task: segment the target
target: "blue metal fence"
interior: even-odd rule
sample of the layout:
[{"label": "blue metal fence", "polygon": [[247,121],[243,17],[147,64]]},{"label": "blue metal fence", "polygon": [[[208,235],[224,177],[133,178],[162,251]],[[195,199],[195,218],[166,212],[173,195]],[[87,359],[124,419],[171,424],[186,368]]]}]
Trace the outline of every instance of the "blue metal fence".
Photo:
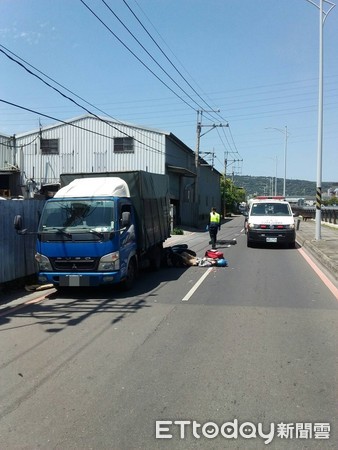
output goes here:
[{"label": "blue metal fence", "polygon": [[31,199],[29,200],[6,200],[0,201],[0,284],[11,281],[31,275],[35,273],[35,258],[34,260],[36,234],[18,235],[13,227],[14,217],[19,214],[23,217],[23,226],[34,233],[37,229],[39,217],[45,200],[40,200]]}]

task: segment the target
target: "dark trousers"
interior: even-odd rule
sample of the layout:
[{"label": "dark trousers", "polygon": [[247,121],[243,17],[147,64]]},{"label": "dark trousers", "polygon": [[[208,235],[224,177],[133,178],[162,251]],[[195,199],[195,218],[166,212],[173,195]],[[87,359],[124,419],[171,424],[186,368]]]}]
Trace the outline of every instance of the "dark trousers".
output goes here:
[{"label": "dark trousers", "polygon": [[218,229],[218,227],[214,227],[210,226],[209,228],[209,232],[211,240],[212,247],[213,249],[216,248],[216,244]]}]

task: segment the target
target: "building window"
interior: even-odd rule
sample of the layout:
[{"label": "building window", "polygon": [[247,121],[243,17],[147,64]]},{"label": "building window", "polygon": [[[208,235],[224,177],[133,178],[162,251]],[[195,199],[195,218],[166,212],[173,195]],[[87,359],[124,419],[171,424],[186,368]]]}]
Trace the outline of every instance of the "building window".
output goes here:
[{"label": "building window", "polygon": [[57,156],[59,153],[59,139],[40,139],[40,144],[41,154],[46,155],[56,154]]},{"label": "building window", "polygon": [[125,137],[121,138],[114,138],[114,153],[134,153],[134,139],[131,137]]}]

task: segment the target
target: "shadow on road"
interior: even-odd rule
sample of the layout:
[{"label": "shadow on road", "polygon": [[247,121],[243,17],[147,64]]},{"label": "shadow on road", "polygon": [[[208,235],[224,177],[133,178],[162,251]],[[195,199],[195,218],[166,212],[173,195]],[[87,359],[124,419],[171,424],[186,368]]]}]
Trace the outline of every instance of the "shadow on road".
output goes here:
[{"label": "shadow on road", "polygon": [[130,314],[137,313],[140,309],[152,306],[154,299],[157,295],[157,290],[166,283],[177,280],[188,268],[164,268],[156,272],[142,272],[134,287],[131,291],[125,292],[117,286],[110,286],[87,288],[69,288],[47,294],[43,300],[39,299],[36,303],[23,304],[12,309],[8,309],[0,318],[0,332],[11,329],[10,322],[13,317],[26,319],[31,318],[37,319],[33,322],[17,324],[14,328],[41,325],[45,325],[44,331],[50,333],[57,333],[70,326],[76,326],[95,314],[112,314],[111,326],[126,318]]}]

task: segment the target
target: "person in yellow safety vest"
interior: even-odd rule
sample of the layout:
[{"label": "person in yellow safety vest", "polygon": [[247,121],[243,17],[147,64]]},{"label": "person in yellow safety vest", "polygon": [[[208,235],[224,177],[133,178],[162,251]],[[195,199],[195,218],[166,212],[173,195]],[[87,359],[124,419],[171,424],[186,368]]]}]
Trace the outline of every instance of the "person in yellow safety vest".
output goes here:
[{"label": "person in yellow safety vest", "polygon": [[209,222],[208,227],[211,240],[212,248],[212,249],[216,249],[217,234],[221,227],[221,218],[220,214],[216,212],[216,208],[214,206],[211,210],[209,218]]}]

